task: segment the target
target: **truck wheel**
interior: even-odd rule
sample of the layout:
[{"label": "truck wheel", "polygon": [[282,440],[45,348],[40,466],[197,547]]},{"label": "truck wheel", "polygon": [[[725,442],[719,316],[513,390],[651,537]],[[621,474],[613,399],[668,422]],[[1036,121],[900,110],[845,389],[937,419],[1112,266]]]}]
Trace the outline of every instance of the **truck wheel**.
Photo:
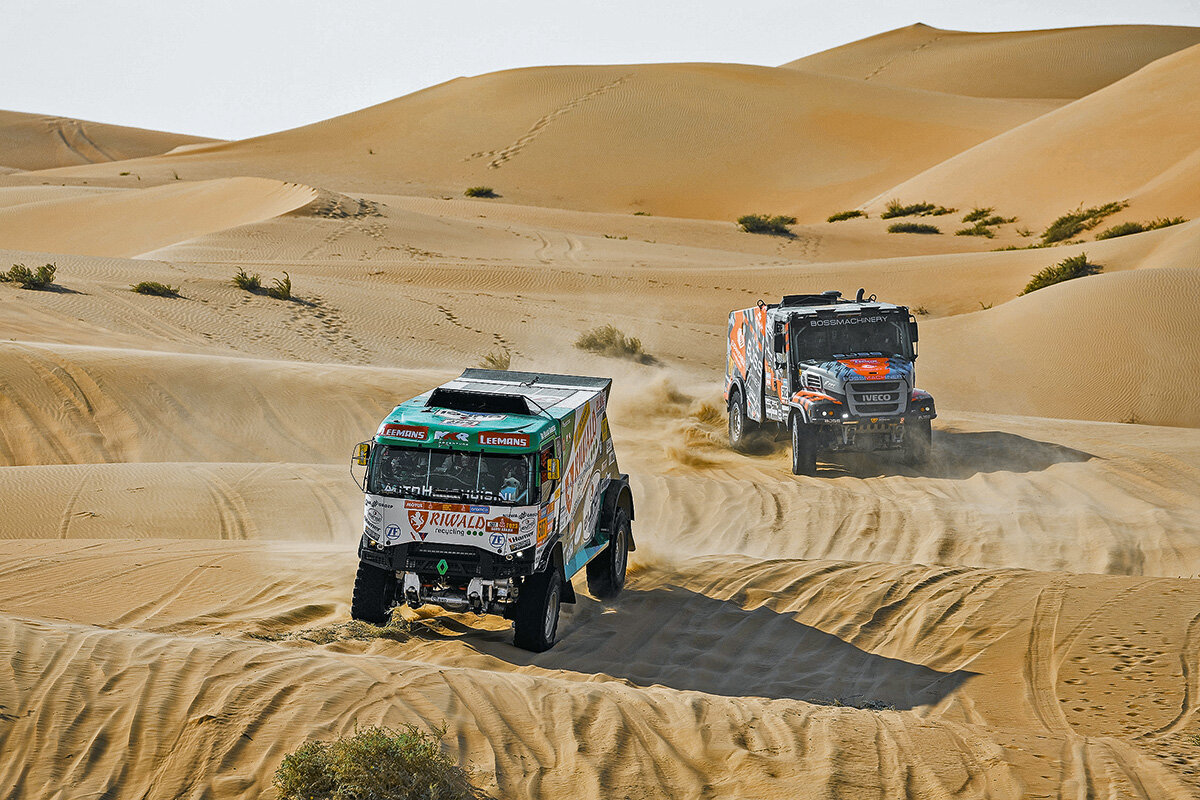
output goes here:
[{"label": "truck wheel", "polygon": [[904,437],[904,462],[909,465],[917,465],[925,463],[929,456],[931,448],[931,419],[921,419],[906,423]]},{"label": "truck wheel", "polygon": [[353,619],[384,627],[389,623],[396,592],[396,579],[394,573],[360,561],[354,583],[351,613]]},{"label": "truck wheel", "polygon": [[798,415],[793,415],[791,419],[792,471],[797,475],[816,475],[816,455],[817,449],[816,432],[811,426],[804,424]]},{"label": "truck wheel", "polygon": [[750,437],[757,426],[747,415],[744,400],[740,392],[735,390],[731,394],[729,408],[729,442],[732,449],[741,452],[747,452]]},{"label": "truck wheel", "polygon": [[514,646],[533,652],[544,652],[554,645],[559,617],[562,583],[559,571],[551,565],[546,571],[527,577],[522,586],[516,605],[514,620]]},{"label": "truck wheel", "polygon": [[630,523],[626,511],[622,508],[617,508],[614,515],[611,538],[607,549],[598,557],[587,564],[586,574],[589,591],[597,598],[605,599],[617,596],[625,584],[630,532]]}]

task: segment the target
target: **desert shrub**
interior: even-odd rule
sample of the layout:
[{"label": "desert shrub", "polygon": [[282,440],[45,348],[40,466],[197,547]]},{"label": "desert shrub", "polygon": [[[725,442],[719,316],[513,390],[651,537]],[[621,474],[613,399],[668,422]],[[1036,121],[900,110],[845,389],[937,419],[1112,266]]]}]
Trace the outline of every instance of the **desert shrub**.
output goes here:
[{"label": "desert shrub", "polygon": [[1178,216],[1173,218],[1160,218],[1146,223],[1132,222],[1121,223],[1105,230],[1096,235],[1096,240],[1102,240],[1139,233],[1179,224],[1188,221],[1184,218]]},{"label": "desert shrub", "polygon": [[1125,222],[1109,228],[1101,232],[1096,235],[1096,240],[1102,240],[1124,236],[1143,232],[1147,230],[1145,226],[1137,222]]},{"label": "desert shrub", "polygon": [[921,216],[939,216],[953,213],[958,209],[945,207],[923,202],[904,206],[898,199],[893,199],[886,204],[885,211],[879,215],[884,219],[916,215]]},{"label": "desert shrub", "polygon": [[967,214],[962,217],[962,222],[978,222],[989,217],[994,210],[992,207],[980,208],[977,207]]},{"label": "desert shrub", "polygon": [[792,235],[788,226],[796,223],[796,217],[781,215],[749,214],[738,218],[737,223],[745,232],[754,233],[765,233],[779,235]]},{"label": "desert shrub", "polygon": [[492,187],[484,186],[476,186],[467,188],[463,194],[468,197],[483,198],[495,198],[499,196]]},{"label": "desert shrub", "polygon": [[888,233],[906,233],[929,234],[941,234],[940,229],[933,225],[917,223],[894,223],[890,225],[887,230]]},{"label": "desert shrub", "polygon": [[860,217],[867,217],[867,214],[861,210],[854,209],[839,212],[829,216],[826,221],[830,223]]},{"label": "desert shrub", "polygon": [[253,274],[246,273],[244,269],[239,269],[232,279],[233,284],[241,289],[255,293],[259,293],[262,289],[261,278],[257,273]]},{"label": "desert shrub", "polygon": [[954,232],[956,236],[982,236],[988,238],[994,238],[994,233],[991,229],[981,222],[977,222],[974,226],[960,229]]},{"label": "desert shrub", "polygon": [[466,773],[440,746],[445,729],[428,734],[409,724],[402,730],[373,726],[358,730],[353,735],[330,742],[310,741],[284,757],[272,780],[282,800],[465,800],[482,797],[482,793],[472,786]]},{"label": "desert shrub", "polygon": [[282,279],[278,278],[274,279],[272,286],[266,289],[266,294],[273,298],[284,300],[288,300],[292,299],[291,291],[292,285],[289,274],[284,271]]},{"label": "desert shrub", "polygon": [[13,264],[8,273],[0,273],[0,281],[18,283],[22,289],[32,289],[36,290],[43,289],[53,284],[56,270],[56,263],[47,263],[34,270],[29,269],[25,264]]},{"label": "desert shrub", "polygon": [[1079,234],[1096,226],[1102,219],[1127,207],[1128,203],[1123,200],[1085,209],[1081,207],[1054,220],[1041,235],[1043,243],[1049,244],[1068,240]]},{"label": "desert shrub", "polygon": [[1102,271],[1102,266],[1089,263],[1084,252],[1079,255],[1067,258],[1052,266],[1047,267],[1034,275],[1030,281],[1020,294],[1025,295],[1042,288],[1068,280],[1097,274]]},{"label": "desert shrub", "polygon": [[651,216],[650,212],[644,211],[636,211],[632,214],[638,216]]},{"label": "desert shrub", "polygon": [[610,324],[589,330],[578,337],[574,347],[604,356],[624,358],[643,363],[653,363],[653,358],[645,352],[639,339],[625,336],[619,329]]},{"label": "desert shrub", "polygon": [[927,316],[929,313],[928,309],[925,306],[921,305],[912,309],[913,313],[918,316]]},{"label": "desert shrub", "polygon": [[506,350],[500,350],[487,353],[480,362],[479,366],[486,369],[499,370],[505,371],[509,369],[511,360],[511,354]]},{"label": "desert shrub", "polygon": [[180,297],[179,291],[178,287],[174,287],[155,281],[143,281],[131,287],[132,291],[141,294],[166,297]]},{"label": "desert shrub", "polygon": [[884,219],[907,216],[926,214],[935,210],[935,205],[928,203],[919,203],[907,205],[903,205],[898,199],[893,199],[888,202],[884,211],[879,215]]}]

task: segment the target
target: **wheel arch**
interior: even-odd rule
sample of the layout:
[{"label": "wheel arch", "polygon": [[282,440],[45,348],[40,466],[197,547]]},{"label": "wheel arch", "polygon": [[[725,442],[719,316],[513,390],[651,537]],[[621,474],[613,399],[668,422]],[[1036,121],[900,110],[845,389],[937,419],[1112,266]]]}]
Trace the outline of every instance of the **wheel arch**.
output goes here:
[{"label": "wheel arch", "polygon": [[[599,523],[600,530],[609,537],[612,532],[612,522],[618,509],[623,509],[631,522],[635,517],[633,496],[629,484],[629,476],[625,474],[620,474],[613,478],[608,479],[603,491]],[[631,526],[628,544],[628,551],[634,551],[636,547]]]}]

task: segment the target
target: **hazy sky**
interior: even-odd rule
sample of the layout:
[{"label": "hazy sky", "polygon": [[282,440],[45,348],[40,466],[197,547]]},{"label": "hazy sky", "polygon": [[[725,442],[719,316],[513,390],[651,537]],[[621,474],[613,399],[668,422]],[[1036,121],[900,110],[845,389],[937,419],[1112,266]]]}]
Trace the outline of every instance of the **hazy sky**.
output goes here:
[{"label": "hazy sky", "polygon": [[515,67],[560,64],[714,61],[775,65],[837,45],[919,21],[941,28],[986,31],[1128,23],[1200,25],[1200,0],[907,0],[834,0],[791,2],[768,0],[650,0],[408,1],[318,2],[306,0],[3,0],[0,10],[0,108],[226,138],[242,138],[306,124],[397,97],[455,77]]}]

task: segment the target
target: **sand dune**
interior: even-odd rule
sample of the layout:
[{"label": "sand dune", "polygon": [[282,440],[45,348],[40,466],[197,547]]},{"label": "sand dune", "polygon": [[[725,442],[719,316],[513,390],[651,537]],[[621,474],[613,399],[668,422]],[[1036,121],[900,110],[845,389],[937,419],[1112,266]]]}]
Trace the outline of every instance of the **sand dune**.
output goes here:
[{"label": "sand dune", "polygon": [[[142,545],[109,551],[118,562],[142,565],[115,581],[100,561],[83,561],[66,552],[7,570],[2,603],[23,610],[4,619],[0,649],[11,662],[6,694],[23,698],[0,733],[9,754],[6,783],[28,790],[54,774],[84,790],[161,791],[177,795],[204,789],[229,797],[256,797],[274,760],[315,730],[333,734],[372,722],[460,721],[453,748],[501,796],[539,797],[568,789],[593,795],[613,791],[649,796],[759,795],[834,796],[855,787],[900,784],[921,795],[1020,797],[1078,780],[1082,790],[1183,797],[1193,790],[1197,749],[1181,736],[1195,710],[1178,683],[1143,684],[1144,666],[1186,663],[1189,620],[1175,613],[1179,604],[1194,605],[1192,582],[823,562],[696,560],[676,571],[640,571],[616,612],[586,598],[569,620],[561,647],[541,656],[516,655],[496,634],[442,615],[414,619],[387,639],[360,641],[356,630],[337,624],[328,578],[348,573],[353,562],[320,554],[287,549],[265,557],[245,549],[168,551]],[[23,588],[53,578],[60,557],[76,567],[101,566],[83,583],[110,601],[86,613],[98,626],[44,622],[57,610]],[[280,616],[268,632],[219,593],[225,584],[237,592],[256,571],[276,579],[249,609],[261,621],[272,603]],[[175,572],[185,579],[174,597],[150,596],[135,588]],[[1135,687],[1146,697],[1132,717],[1106,697]],[[191,589],[211,573],[217,576],[209,591]],[[281,638],[289,630],[303,635],[274,644],[253,638]],[[712,584],[714,569],[729,577],[723,587]],[[129,742],[121,747],[96,747],[97,740]],[[50,669],[38,662],[56,652]]]},{"label": "sand dune", "polygon": [[[1195,308],[1200,301],[1200,221],[1101,242],[992,253],[1031,240],[1017,231],[1080,203],[1131,197],[1124,220],[1193,213],[1198,146],[1191,132],[1197,29],[1138,26],[970,35],[915,26],[804,59],[787,69],[704,64],[526,69],[458,80],[337,119],[244,142],[167,141],[146,131],[127,136],[157,145],[124,162],[85,164],[53,142],[113,131],[103,126],[39,128],[41,117],[8,115],[29,160],[0,167],[0,265],[57,263],[52,291],[0,283],[0,716],[0,796],[269,798],[272,771],[296,746],[375,723],[447,726],[446,746],[494,797],[650,797],[1189,798],[1199,794],[1200,417]],[[505,354],[515,368],[613,376],[609,424],[637,506],[629,584],[616,600],[596,601],[579,582],[550,652],[516,650],[508,620],[405,607],[382,632],[349,619],[362,505],[347,457],[393,405],[484,359]],[[816,477],[793,476],[787,449],[766,443],[752,456],[729,449],[721,393],[728,311],[790,292],[862,288],[920,310],[918,381],[939,400],[929,463],[910,467],[886,456],[821,456]],[[878,215],[827,225],[824,215],[878,195],[959,205],[938,236],[893,235]],[[606,322],[641,340],[653,363],[586,355],[572,345],[578,333]],[[1082,251],[1105,273],[1017,297],[1033,272]],[[1019,219],[988,239],[948,235],[975,203]],[[731,219],[749,210],[801,215],[790,237],[743,234]],[[291,301],[245,292],[230,282],[237,269],[293,280]],[[129,290],[142,279],[180,286],[183,298],[145,297]],[[493,185],[500,200],[463,199],[471,184]],[[900,196],[885,190],[938,163]],[[1074,174],[1054,172],[1067,147]]]},{"label": "sand dune", "polygon": [[[1126,78],[964,152],[880,194],[871,206],[881,207],[888,198],[899,197],[909,202],[925,198],[946,204],[1004,207],[1035,229],[1082,204],[1089,206],[1129,199],[1131,207],[1113,221],[1171,216],[1195,217],[1200,211],[1196,195],[1186,187],[1195,185],[1200,164],[1200,136],[1193,122],[1200,113],[1200,102],[1192,88],[1200,78],[1200,46],[1195,46],[1158,60]],[[1039,191],[1029,192],[1028,176],[1039,175]]]},{"label": "sand dune", "polygon": [[116,161],[161,154],[183,145],[214,141],[201,137],[147,130],[52,116],[0,110],[0,161],[6,167],[22,170],[39,170],[82,164]]},{"label": "sand dune", "polygon": [[657,214],[730,220],[757,210],[819,220],[1053,107],[1044,102],[957,97],[789,70],[717,63],[523,69],[455,80],[384,104],[302,128],[239,142],[198,147],[170,156],[40,174],[40,180],[118,179],[121,171],[158,183],[176,174],[187,180],[238,175],[260,175],[336,189],[404,194],[434,192],[458,197],[468,185],[490,185],[508,201],[624,213],[641,210]]},{"label": "sand dune", "polygon": [[[1155,269],[1115,275],[1102,275],[1053,286],[987,311],[928,324],[934,342],[955,342],[953,358],[944,347],[933,346],[919,367],[925,383],[936,387],[945,406],[996,413],[1023,413],[1072,418],[1200,427],[1200,411],[1191,377],[1200,371],[1200,351],[1195,338],[1196,305],[1200,302],[1200,274],[1193,270]],[[964,363],[979,366],[964,370]]]},{"label": "sand dune", "polygon": [[112,192],[32,202],[0,210],[0,246],[11,249],[97,255],[132,256],[207,233],[266,219],[308,204],[317,196],[310,187],[258,178],[229,178],[218,180],[162,186],[142,191]]},{"label": "sand dune", "polygon": [[918,23],[798,59],[782,66],[899,86],[979,97],[1078,99],[1120,79],[1162,57],[1200,43],[1200,28],[1145,25],[1097,26],[1044,30],[986,33],[943,30]]}]

